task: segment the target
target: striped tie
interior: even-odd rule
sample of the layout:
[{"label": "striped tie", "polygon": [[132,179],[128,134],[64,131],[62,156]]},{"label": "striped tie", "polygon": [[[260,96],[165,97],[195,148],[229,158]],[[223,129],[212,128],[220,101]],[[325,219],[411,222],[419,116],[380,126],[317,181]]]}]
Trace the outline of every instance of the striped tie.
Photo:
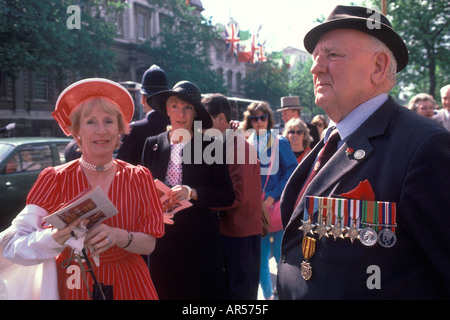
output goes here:
[{"label": "striped tie", "polygon": [[314,164],[313,168],[310,173],[306,181],[303,186],[297,199],[296,204],[294,208],[296,208],[302,197],[306,189],[309,184],[317,174],[319,171],[332,156],[337,150],[337,146],[340,139],[340,136],[338,130],[334,129],[331,133],[326,143],[322,149],[319,155]]}]

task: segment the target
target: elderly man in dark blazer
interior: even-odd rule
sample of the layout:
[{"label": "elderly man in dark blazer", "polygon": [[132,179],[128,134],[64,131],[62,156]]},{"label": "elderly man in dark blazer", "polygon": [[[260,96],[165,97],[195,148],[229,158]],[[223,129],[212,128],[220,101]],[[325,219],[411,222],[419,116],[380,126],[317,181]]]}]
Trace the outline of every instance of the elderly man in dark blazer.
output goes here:
[{"label": "elderly man in dark blazer", "polygon": [[117,158],[132,164],[135,165],[140,164],[142,156],[143,147],[147,137],[154,136],[166,131],[167,126],[169,123],[169,119],[167,116],[156,111],[148,104],[147,99],[151,95],[164,90],[168,90],[168,83],[165,71],[156,65],[152,65],[149,69],[146,70],[143,76],[140,92],[142,95],[142,102],[143,108],[146,113],[145,118],[131,123],[130,126],[130,135],[123,135],[121,147],[119,148]]},{"label": "elderly man in dark blazer", "polygon": [[[382,14],[362,7],[338,5],[324,23],[314,28],[305,36],[304,43],[313,58],[312,72],[315,90],[315,103],[324,109],[339,132],[337,150],[326,163],[316,164],[316,158],[330,135],[330,131],[296,169],[287,184],[281,199],[281,209],[285,230],[277,280],[277,286],[280,299],[423,299],[450,298],[450,242],[447,237],[450,223],[450,134],[437,124],[397,104],[387,93],[395,84],[395,75],[407,65],[408,53],[405,44]],[[312,167],[316,174],[306,183]]]}]

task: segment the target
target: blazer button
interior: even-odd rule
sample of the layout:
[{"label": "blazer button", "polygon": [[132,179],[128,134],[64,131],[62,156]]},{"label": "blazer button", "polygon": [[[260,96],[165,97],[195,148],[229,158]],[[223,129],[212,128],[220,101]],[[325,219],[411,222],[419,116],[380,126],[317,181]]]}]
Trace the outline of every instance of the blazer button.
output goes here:
[{"label": "blazer button", "polygon": [[283,254],[280,260],[281,260],[282,263],[286,263],[287,262],[287,258],[285,254]]}]

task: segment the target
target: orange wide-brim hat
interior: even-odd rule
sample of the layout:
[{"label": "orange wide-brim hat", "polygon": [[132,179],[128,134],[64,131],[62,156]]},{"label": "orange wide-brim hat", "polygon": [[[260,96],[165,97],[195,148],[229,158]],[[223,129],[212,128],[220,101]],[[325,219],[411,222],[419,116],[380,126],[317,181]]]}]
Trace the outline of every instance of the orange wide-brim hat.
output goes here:
[{"label": "orange wide-brim hat", "polygon": [[118,106],[122,113],[125,122],[130,123],[134,113],[134,102],[129,92],[121,85],[111,80],[100,78],[88,78],[76,82],[67,87],[59,96],[56,103],[55,110],[52,114],[53,118],[56,120],[63,131],[68,136],[72,135],[69,129],[71,125],[70,115],[72,111],[88,98],[97,97],[103,97],[109,99]]}]

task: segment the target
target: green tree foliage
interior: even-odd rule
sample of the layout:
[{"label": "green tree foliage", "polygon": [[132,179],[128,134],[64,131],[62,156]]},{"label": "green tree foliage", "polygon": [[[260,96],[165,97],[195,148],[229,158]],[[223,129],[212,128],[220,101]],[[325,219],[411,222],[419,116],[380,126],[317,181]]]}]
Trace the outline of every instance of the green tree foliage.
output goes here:
[{"label": "green tree foliage", "polygon": [[[63,81],[71,73],[79,77],[100,76],[108,76],[115,70],[114,53],[109,49],[113,42],[116,31],[115,20],[110,18],[124,7],[120,2],[101,0],[83,0],[73,1],[69,0],[47,1],[21,0],[1,0],[0,5],[0,71],[16,78],[22,70],[31,70],[37,72],[50,72],[53,77]],[[69,29],[66,24],[73,11],[68,12],[67,8],[74,3],[80,7],[80,29]]]},{"label": "green tree foliage", "polygon": [[444,85],[450,83],[450,26],[449,22],[450,18],[450,2],[447,0],[397,0],[395,1],[390,1],[388,7],[388,14],[391,18],[394,28],[401,36],[405,41],[410,53],[410,59],[406,70],[399,74],[399,83],[406,85],[412,85],[413,93],[426,92],[436,97],[437,90]]},{"label": "green tree foliage", "polygon": [[211,68],[212,64],[209,60],[209,49],[219,37],[211,23],[199,15],[193,14],[193,8],[186,5],[186,0],[166,0],[168,1],[149,0],[149,3],[156,4],[166,7],[173,14],[169,23],[161,24],[160,34],[154,38],[139,46],[139,49],[153,58],[153,62],[165,70],[168,78],[174,84],[179,81],[184,80],[192,81],[198,85],[202,93],[215,92],[227,93],[223,78]]},{"label": "green tree foliage", "polygon": [[304,108],[303,113],[309,111],[312,116],[319,114],[325,114],[323,110],[315,105],[315,100],[313,79],[312,75],[310,71],[312,66],[312,59],[309,59],[304,62],[298,63],[294,66],[294,70],[292,70],[290,85],[290,89],[291,95],[299,96],[301,106]]},{"label": "green tree foliage", "polygon": [[289,74],[287,65],[283,63],[281,66],[269,55],[269,56],[266,62],[261,62],[254,65],[251,71],[247,72],[246,76],[243,82],[244,89],[246,93],[246,98],[267,101],[273,110],[274,108],[280,105],[280,97],[289,95]]}]

